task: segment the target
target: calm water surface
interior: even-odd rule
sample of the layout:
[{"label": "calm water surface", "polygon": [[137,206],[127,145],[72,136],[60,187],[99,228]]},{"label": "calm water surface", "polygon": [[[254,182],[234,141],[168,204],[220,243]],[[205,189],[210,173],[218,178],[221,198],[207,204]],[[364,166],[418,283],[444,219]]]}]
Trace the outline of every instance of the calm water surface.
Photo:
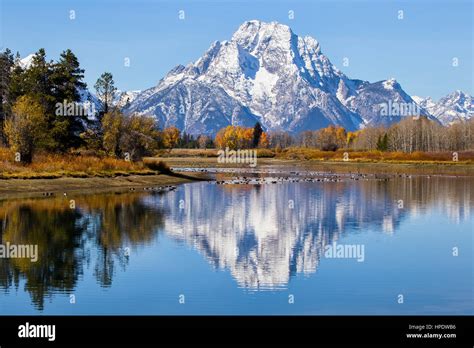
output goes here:
[{"label": "calm water surface", "polygon": [[[69,197],[0,202],[0,239],[2,243],[38,244],[39,260],[35,263],[22,259],[0,259],[0,314],[473,314],[473,197],[474,177],[415,177],[393,178],[387,181],[372,180],[254,185],[218,185],[206,182],[181,185],[176,191],[161,194],[137,193],[75,196],[76,210],[69,209]],[[325,255],[326,246],[336,244],[364,246],[364,260],[360,263],[354,258],[330,258]],[[71,295],[75,295],[76,303],[70,304]],[[453,248],[457,248],[459,256],[453,256]],[[403,304],[398,303],[399,295],[403,295]]]}]

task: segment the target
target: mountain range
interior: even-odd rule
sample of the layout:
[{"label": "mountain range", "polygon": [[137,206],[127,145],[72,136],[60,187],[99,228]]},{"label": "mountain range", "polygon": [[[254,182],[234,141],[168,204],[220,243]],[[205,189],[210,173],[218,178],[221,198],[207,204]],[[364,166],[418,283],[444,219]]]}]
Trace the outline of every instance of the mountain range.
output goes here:
[{"label": "mountain range", "polygon": [[[161,127],[175,126],[189,134],[205,134],[213,136],[220,129],[229,125],[253,126],[259,121],[266,131],[287,131],[295,134],[305,130],[317,129],[331,125],[341,126],[348,130],[357,130],[368,126],[389,125],[413,114],[425,116],[443,124],[471,118],[474,110],[472,97],[458,90],[435,103],[431,98],[410,97],[394,78],[372,83],[367,81],[351,79],[335,67],[323,53],[318,41],[309,36],[299,37],[288,26],[275,22],[265,22],[253,20],[243,23],[228,41],[215,41],[201,58],[185,66],[179,65],[174,68],[153,87],[142,91],[126,92],[118,91],[114,99],[125,112],[152,115],[156,117]],[[88,91],[84,91],[83,97],[96,103],[98,99]],[[32,57],[28,60],[22,60],[21,65],[27,67]]]},{"label": "mountain range", "polygon": [[428,111],[432,115],[438,119],[442,124],[449,124],[455,122],[468,120],[474,116],[474,98],[471,96],[459,90],[457,90],[452,93],[442,98],[436,102],[430,97],[424,98],[416,96],[412,97],[415,101],[417,103]]}]

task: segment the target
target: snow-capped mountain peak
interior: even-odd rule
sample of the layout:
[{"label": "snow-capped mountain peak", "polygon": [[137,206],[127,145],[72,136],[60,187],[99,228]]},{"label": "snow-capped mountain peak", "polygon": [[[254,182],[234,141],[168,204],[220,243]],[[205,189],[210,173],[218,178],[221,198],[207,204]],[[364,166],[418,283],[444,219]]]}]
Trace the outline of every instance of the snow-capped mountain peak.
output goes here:
[{"label": "snow-capped mountain peak", "polygon": [[[341,79],[348,80],[321,52],[320,44],[311,37],[300,37],[294,34],[288,26],[275,22],[268,23],[252,20],[242,24],[228,41],[215,41],[201,58],[185,67],[179,65],[168,73],[157,86],[143,92],[128,108],[128,112],[153,113],[164,126],[175,125],[190,133],[198,134],[202,132],[213,135],[225,125],[232,124],[252,126],[259,120],[266,129],[283,129],[295,132],[307,129],[315,129],[332,124],[342,125],[349,129],[356,129],[362,121],[359,115],[346,108],[336,96]],[[343,90],[349,94],[351,86]]]},{"label": "snow-capped mountain peak", "polygon": [[[335,67],[324,53],[319,42],[311,36],[297,36],[289,26],[276,22],[266,22],[252,20],[242,23],[229,40],[213,42],[203,55],[195,61],[184,65],[179,64],[165,75],[156,86],[142,91],[116,92],[113,102],[127,113],[154,115],[161,127],[175,126],[190,134],[202,134],[215,135],[218,130],[229,125],[253,126],[259,121],[266,131],[281,130],[296,133],[307,130],[313,130],[332,125],[342,126],[347,130],[354,130],[370,126],[388,125],[401,120],[406,116],[423,115],[446,124],[457,120],[470,118],[473,114],[473,98],[458,90],[436,102],[430,98],[410,97],[395,78],[374,82],[351,79]],[[82,99],[99,105],[97,97],[88,91],[83,91]],[[30,68],[34,54],[19,61],[21,67]]]},{"label": "snow-capped mountain peak", "polygon": [[430,97],[425,98],[414,96],[413,98],[416,102],[427,110],[443,124],[449,124],[455,122],[464,121],[469,119],[474,116],[474,98],[468,94],[458,90],[457,90],[441,98],[436,102]]},{"label": "snow-capped mountain peak", "polygon": [[19,60],[17,63],[21,68],[25,70],[30,68],[33,62],[33,57],[34,59],[35,54],[30,54],[25,57]]},{"label": "snow-capped mountain peak", "polygon": [[[395,79],[373,83],[359,80],[352,80],[334,66],[322,50],[319,41],[309,36],[298,36],[286,25],[276,22],[266,22],[251,20],[241,24],[229,41],[214,41],[203,56],[186,66],[179,65],[170,71],[157,85],[139,94],[125,111],[154,115],[162,127],[175,126],[191,134],[205,134],[214,135],[220,128],[230,125],[253,126],[258,120],[266,130],[283,130],[295,133],[306,130],[318,129],[333,124],[352,130],[368,125],[389,124],[399,121],[404,115],[383,114],[383,106],[395,103],[416,104]],[[420,109],[422,114],[429,115],[424,109]]]},{"label": "snow-capped mountain peak", "polygon": [[395,88],[399,88],[400,86],[396,80],[395,78],[391,78],[383,82],[383,87],[388,90],[393,90]]}]

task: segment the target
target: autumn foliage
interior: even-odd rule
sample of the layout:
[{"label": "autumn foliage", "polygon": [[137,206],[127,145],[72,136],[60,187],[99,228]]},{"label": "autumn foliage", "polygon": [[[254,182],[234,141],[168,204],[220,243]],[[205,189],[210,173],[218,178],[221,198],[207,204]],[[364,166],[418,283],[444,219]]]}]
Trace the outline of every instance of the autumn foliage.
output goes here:
[{"label": "autumn foliage", "polygon": [[167,128],[166,127],[162,133],[162,135],[163,143],[164,147],[170,149],[170,150],[174,147],[175,147],[178,142],[180,137],[180,133],[179,129],[173,126]]},{"label": "autumn foliage", "polygon": [[[246,149],[251,148],[254,140],[254,128],[249,128],[237,126],[227,126],[226,128],[222,128],[217,134],[215,138],[215,143],[217,147],[222,149],[227,147],[232,150],[241,149]],[[258,147],[263,148],[268,147],[268,137],[266,133],[262,132],[259,140]]]}]

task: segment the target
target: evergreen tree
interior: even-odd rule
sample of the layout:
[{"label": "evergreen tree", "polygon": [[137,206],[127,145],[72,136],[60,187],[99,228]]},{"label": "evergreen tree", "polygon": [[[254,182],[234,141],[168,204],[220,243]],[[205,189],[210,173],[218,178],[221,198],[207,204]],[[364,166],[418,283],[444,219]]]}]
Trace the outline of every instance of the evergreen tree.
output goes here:
[{"label": "evergreen tree", "polygon": [[17,52],[14,60],[14,64],[10,74],[8,90],[8,102],[5,106],[5,111],[7,115],[11,115],[11,109],[13,105],[17,98],[25,94],[26,94],[26,90],[24,81],[25,77],[25,72],[19,63],[20,59],[19,51]]},{"label": "evergreen tree", "polygon": [[59,150],[64,150],[82,145],[82,140],[79,135],[85,131],[85,125],[87,121],[87,116],[83,105],[77,103],[81,101],[81,91],[85,90],[87,86],[83,81],[84,75],[84,70],[80,68],[80,65],[77,58],[72,51],[69,49],[61,53],[59,61],[52,66],[51,83],[53,84],[54,98],[57,105],[70,105],[70,103],[78,106],[74,109],[80,111],[76,114],[72,115],[62,115],[55,110],[55,119],[53,123],[54,132],[59,146]]},{"label": "evergreen tree", "polygon": [[263,132],[263,130],[259,122],[257,122],[254,127],[253,134],[252,146],[253,148],[257,148],[259,144],[260,138]]},{"label": "evergreen tree", "polygon": [[35,53],[32,59],[30,66],[23,70],[19,64],[19,54],[17,57],[15,67],[12,72],[10,87],[10,97],[16,101],[20,96],[27,96],[38,102],[41,106],[45,116],[45,121],[47,125],[45,133],[41,138],[46,140],[41,142],[41,146],[49,150],[56,150],[60,144],[58,134],[54,131],[55,114],[54,116],[55,104],[55,99],[53,93],[54,88],[51,80],[52,70],[52,63],[46,61],[46,51],[42,48]]},{"label": "evergreen tree", "polygon": [[376,146],[377,150],[382,151],[387,151],[388,149],[388,136],[386,132],[383,136],[379,136],[377,142]]},{"label": "evergreen tree", "polygon": [[96,93],[102,105],[102,108],[99,113],[99,119],[101,119],[104,114],[108,113],[110,108],[111,108],[115,92],[116,92],[116,88],[114,84],[113,75],[108,72],[104,72],[97,81],[94,86],[96,90]]},{"label": "evergreen tree", "polygon": [[5,142],[3,130],[4,123],[7,117],[8,109],[8,105],[11,105],[11,101],[9,98],[9,88],[11,77],[11,71],[14,64],[14,60],[13,55],[8,48],[5,51],[0,53],[0,144]]},{"label": "evergreen tree", "polygon": [[61,101],[65,100],[75,102],[81,101],[80,91],[86,89],[87,85],[83,82],[84,76],[84,69],[81,69],[77,58],[72,51],[68,49],[68,50],[62,52],[59,60],[53,67],[52,81],[55,86],[55,96],[56,100]]},{"label": "evergreen tree", "polygon": [[388,151],[388,137],[387,133],[385,133],[383,139],[383,151]]},{"label": "evergreen tree", "polygon": [[52,94],[52,90],[51,73],[52,75],[51,63],[46,61],[46,55],[45,51],[42,47],[35,54],[32,60],[31,66],[25,70],[24,81],[23,79],[24,87],[24,93],[33,96],[39,100],[45,109],[47,114],[50,115],[54,113],[54,105],[55,100]]}]

